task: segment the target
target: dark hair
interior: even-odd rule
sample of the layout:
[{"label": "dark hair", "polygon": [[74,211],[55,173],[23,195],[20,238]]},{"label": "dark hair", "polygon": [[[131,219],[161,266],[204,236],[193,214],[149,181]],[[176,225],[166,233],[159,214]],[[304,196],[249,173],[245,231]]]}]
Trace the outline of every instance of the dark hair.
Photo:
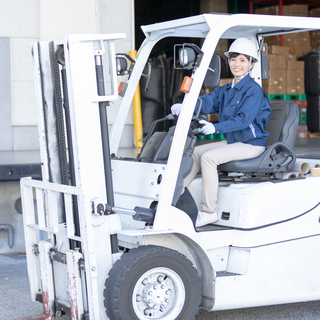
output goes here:
[{"label": "dark hair", "polygon": [[[237,56],[241,54],[241,53],[234,52],[229,55],[230,60],[232,58],[236,58]],[[248,59],[246,60],[250,61],[250,56],[242,54]]]}]

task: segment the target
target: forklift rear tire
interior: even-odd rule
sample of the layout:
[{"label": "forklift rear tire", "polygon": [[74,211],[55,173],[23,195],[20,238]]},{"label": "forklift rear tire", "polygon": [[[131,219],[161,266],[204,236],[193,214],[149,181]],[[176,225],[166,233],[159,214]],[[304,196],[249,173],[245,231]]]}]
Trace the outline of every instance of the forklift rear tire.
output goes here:
[{"label": "forklift rear tire", "polygon": [[114,265],[109,273],[109,277],[106,281],[106,287],[104,293],[106,311],[109,318],[113,320],[119,319],[124,320],[145,320],[149,319],[168,320],[193,320],[198,312],[201,299],[201,289],[200,280],[196,270],[188,259],[177,251],[162,247],[149,245],[151,246],[141,246],[123,254],[121,258]]}]

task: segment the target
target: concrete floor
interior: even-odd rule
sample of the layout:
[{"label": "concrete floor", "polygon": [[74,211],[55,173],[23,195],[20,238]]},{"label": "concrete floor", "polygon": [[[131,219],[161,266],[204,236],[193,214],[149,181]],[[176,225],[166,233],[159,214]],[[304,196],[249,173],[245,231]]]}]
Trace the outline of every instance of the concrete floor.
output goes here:
[{"label": "concrete floor", "polygon": [[[25,256],[21,254],[0,255],[0,320],[19,320],[20,318],[29,317],[33,315],[38,315],[42,313],[42,304],[38,302],[32,302],[31,300],[27,273]],[[286,320],[318,320],[320,317],[320,301],[312,301],[308,302],[280,305],[260,307],[210,312],[200,310],[195,320]],[[70,320],[70,317],[65,316],[57,319],[66,320]]]},{"label": "concrete floor", "polygon": [[312,137],[308,138],[298,138],[296,141],[295,145],[294,150],[298,157],[302,157],[306,155],[320,156],[320,135],[313,134]]},{"label": "concrete floor", "polygon": [[[24,254],[0,254],[0,320],[12,320],[42,313],[42,304],[38,302],[32,302],[30,296],[25,257]],[[266,319],[270,320],[283,319],[289,320],[304,319],[320,319],[320,301],[307,302],[283,305],[262,307],[226,311],[208,312],[201,310],[195,320],[216,320],[220,319],[229,320],[247,320]],[[301,138],[297,139],[294,150],[298,156],[303,158],[312,155],[312,157],[320,159],[320,136],[313,136],[310,138]],[[120,150],[118,156],[127,156],[134,157],[140,150],[129,148]],[[8,153],[6,159],[2,157],[2,161],[6,162],[13,155]],[[33,159],[38,156],[33,154],[31,158]],[[66,316],[60,319],[67,319]]]}]

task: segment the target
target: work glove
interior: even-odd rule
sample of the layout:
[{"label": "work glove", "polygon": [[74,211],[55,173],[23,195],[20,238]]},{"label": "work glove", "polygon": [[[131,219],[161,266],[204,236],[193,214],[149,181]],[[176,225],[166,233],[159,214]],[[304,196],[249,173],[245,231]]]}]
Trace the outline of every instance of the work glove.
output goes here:
[{"label": "work glove", "polygon": [[215,128],[213,124],[212,123],[205,120],[201,120],[198,122],[202,125],[201,129],[201,133],[203,133],[205,135],[214,134],[215,132]]},{"label": "work glove", "polygon": [[181,111],[182,105],[181,103],[175,103],[177,104],[173,104],[171,107],[171,112],[173,115],[177,115],[177,116],[179,115]]}]

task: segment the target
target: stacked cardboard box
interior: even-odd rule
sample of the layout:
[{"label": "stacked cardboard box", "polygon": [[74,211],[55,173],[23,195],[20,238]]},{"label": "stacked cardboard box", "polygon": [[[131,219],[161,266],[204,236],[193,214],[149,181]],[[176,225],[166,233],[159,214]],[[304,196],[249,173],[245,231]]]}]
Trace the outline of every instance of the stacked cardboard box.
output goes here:
[{"label": "stacked cardboard box", "polygon": [[[316,47],[320,46],[320,31],[311,31],[307,32],[294,34],[283,35],[283,46],[290,46],[290,53],[299,57],[309,52]],[[320,7],[311,8],[309,11],[309,5],[299,4],[294,4],[290,5],[282,5],[282,15],[289,16],[303,16],[320,17]],[[270,7],[259,8],[255,10],[255,14],[262,14],[279,15],[279,6],[268,6]],[[269,45],[280,45],[280,36],[275,36],[266,38]]]},{"label": "stacked cardboard box", "polygon": [[320,31],[310,31],[310,40],[311,48],[314,49],[320,46]]},{"label": "stacked cardboard box", "polygon": [[276,6],[269,6],[261,8],[259,8],[255,9],[254,13],[256,14],[260,14],[275,15],[279,15],[279,6],[275,5]]},{"label": "stacked cardboard box", "polygon": [[[262,79],[262,88],[266,94],[286,94],[286,86],[287,84],[286,77],[287,61],[283,58],[286,56],[279,54],[268,54],[269,70],[269,79]],[[278,48],[284,48],[283,46]]]},{"label": "stacked cardboard box", "polygon": [[[308,16],[308,5],[298,4],[294,4],[290,5],[283,5],[282,8],[282,15],[291,16]],[[262,8],[259,8],[255,10],[255,14],[262,14],[275,15],[279,15],[279,6],[275,5],[276,6],[270,6]]]},{"label": "stacked cardboard box", "polygon": [[283,35],[283,45],[289,47],[289,54],[296,56],[296,59],[300,57],[304,54],[306,54],[312,50],[310,42],[310,33],[308,32],[303,32],[301,33],[296,33]]},{"label": "stacked cardboard box", "polygon": [[[304,85],[304,61],[297,61],[297,59],[306,54],[312,50],[311,43],[311,36],[310,32],[302,32],[300,33],[295,33],[282,35],[282,42],[283,46],[280,46],[281,40],[280,35],[267,37],[265,39],[269,46],[269,80],[263,80],[263,88],[267,94],[304,94],[305,90]],[[284,5],[282,13],[284,15],[297,16],[309,16],[308,5],[300,5],[295,4],[291,5]],[[272,6],[258,9],[254,13],[263,14],[279,14],[279,6]]]},{"label": "stacked cardboard box", "polygon": [[295,56],[289,54],[289,47],[285,46],[271,45],[269,48],[268,60],[269,66],[269,78],[262,81],[262,87],[266,94],[304,94],[305,89],[304,86],[304,61],[297,61]]},{"label": "stacked cardboard box", "polygon": [[[290,34],[282,35],[283,42],[283,46],[285,46],[289,48],[289,54],[293,56],[295,56],[296,59],[308,53],[312,50],[310,36],[311,38],[311,36],[310,32],[302,32],[298,33],[294,33]],[[267,42],[269,46],[276,45],[280,45],[280,36],[271,36],[265,38],[265,42]],[[320,31],[319,34],[320,36]]]},{"label": "stacked cardboard box", "polygon": [[308,16],[308,5],[300,4],[293,4],[289,5],[283,5],[282,8],[282,15],[289,16]]},{"label": "stacked cardboard box", "polygon": [[305,80],[304,82],[305,74],[304,70],[305,64],[304,66],[304,61],[288,61],[287,76],[287,93],[292,94],[304,94],[305,92]]},{"label": "stacked cardboard box", "polygon": [[[319,45],[320,47],[320,31],[310,31],[310,42],[312,49],[317,48]],[[312,8],[309,12],[309,16],[314,17],[320,17],[320,9],[319,7],[317,8]]]},{"label": "stacked cardboard box", "polygon": [[[293,86],[297,86],[296,82],[292,81],[292,76],[290,71],[290,77],[288,80],[288,65],[290,62],[290,68],[292,68],[295,61],[295,57],[289,54],[289,47],[274,45],[270,45],[268,54],[269,72],[269,78],[262,81],[262,87],[266,94],[286,94],[290,92],[287,90],[293,90]],[[298,66],[301,68],[301,65]],[[304,81],[304,77],[302,80]]]}]

